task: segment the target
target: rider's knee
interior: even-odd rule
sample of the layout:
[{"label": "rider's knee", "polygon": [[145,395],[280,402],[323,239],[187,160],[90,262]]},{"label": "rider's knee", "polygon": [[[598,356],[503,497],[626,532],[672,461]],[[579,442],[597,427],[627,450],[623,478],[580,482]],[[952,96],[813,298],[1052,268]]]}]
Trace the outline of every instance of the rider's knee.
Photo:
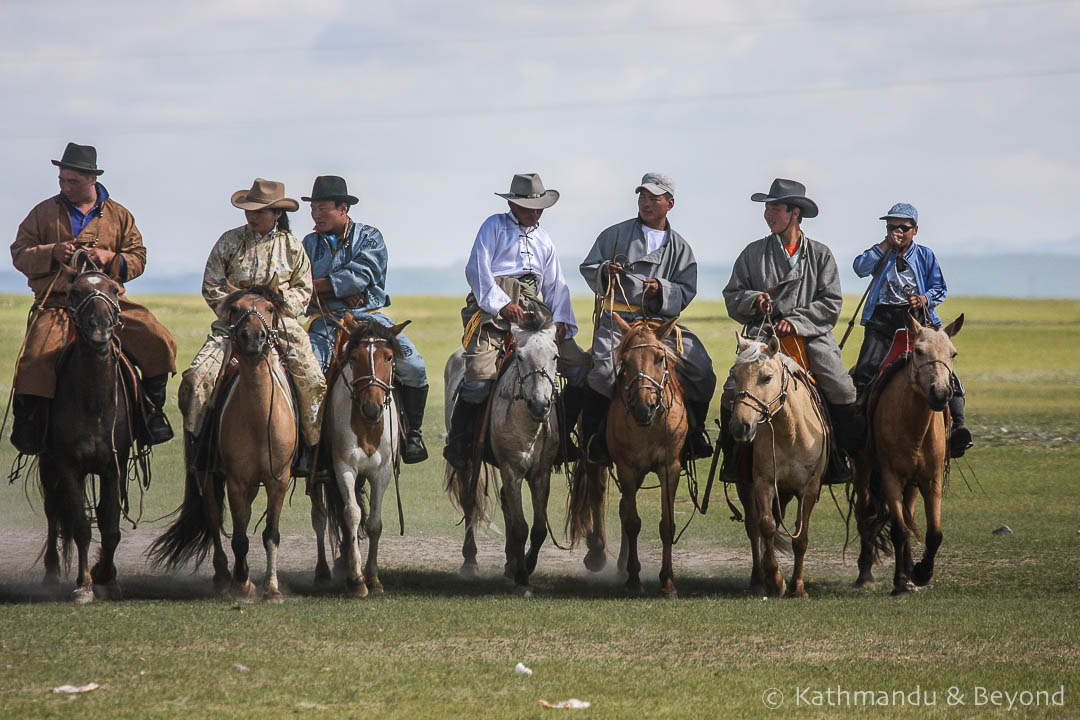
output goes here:
[{"label": "rider's knee", "polygon": [[486,401],[489,395],[493,380],[468,380],[461,383],[458,390],[459,397],[466,402],[476,404],[481,403]]}]

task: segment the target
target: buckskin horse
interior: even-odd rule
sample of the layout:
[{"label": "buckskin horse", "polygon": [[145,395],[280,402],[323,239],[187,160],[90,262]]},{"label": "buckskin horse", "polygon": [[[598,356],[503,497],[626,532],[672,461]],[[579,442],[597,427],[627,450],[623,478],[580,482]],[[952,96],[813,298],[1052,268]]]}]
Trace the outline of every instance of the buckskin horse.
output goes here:
[{"label": "buckskin horse", "polygon": [[[154,565],[174,568],[192,559],[201,564],[212,545],[215,589],[241,599],[252,598],[256,589],[249,578],[247,529],[251,514],[251,505],[261,485],[267,487],[266,525],[262,535],[267,558],[264,599],[275,603],[282,600],[277,577],[280,514],[291,477],[291,462],[297,448],[297,420],[288,378],[279,361],[277,342],[277,321],[285,304],[274,279],[270,285],[232,291],[222,302],[220,313],[229,322],[231,354],[238,364],[234,383],[218,382],[216,440],[221,466],[207,473],[192,468],[189,452],[184,499],[177,519],[147,550]],[[231,580],[221,538],[225,497],[227,493],[232,520],[232,547],[234,554],[234,569]]]},{"label": "buckskin horse", "polygon": [[738,336],[738,354],[733,370],[735,385],[734,405],[728,428],[736,442],[752,444],[752,477],[740,477],[736,488],[745,513],[744,522],[752,553],[751,594],[784,595],[784,582],[776,557],[776,544],[783,541],[778,535],[778,525],[782,524],[786,507],[792,498],[797,498],[796,529],[791,535],[794,565],[787,590],[791,597],[806,597],[803,578],[804,557],[807,549],[810,516],[817,499],[828,458],[828,427],[823,407],[810,383],[809,377],[799,364],[780,350],[780,341],[773,337],[768,344]]},{"label": "buckskin horse", "polygon": [[[933,574],[935,557],[942,541],[941,506],[948,445],[948,421],[945,411],[953,393],[953,363],[957,353],[951,338],[960,332],[965,319],[963,313],[942,331],[922,325],[909,315],[906,319],[907,352],[900,361],[884,371],[876,382],[876,402],[872,408],[867,452],[856,462],[855,507],[861,544],[856,585],[860,587],[873,583],[872,567],[880,537],[887,529],[892,541],[895,563],[893,595],[903,595],[929,583]],[[923,499],[926,526],[924,555],[920,562],[913,565],[909,532],[921,534],[914,518],[916,498],[920,493]]]},{"label": "buckskin horse", "polygon": [[[68,346],[58,369],[55,396],[51,404],[48,428],[49,446],[39,457],[39,472],[48,530],[44,552],[45,584],[60,583],[58,540],[62,541],[62,550],[66,562],[73,541],[78,552],[78,573],[73,598],[77,604],[92,602],[96,593],[117,600],[121,594],[113,558],[121,536],[119,524],[126,492],[126,469],[134,437],[136,405],[132,405],[134,379],[113,335],[120,322],[119,286],[104,273],[90,271],[77,276],[68,292],[68,314],[76,330],[75,341]],[[92,526],[85,510],[86,475],[95,473],[100,479],[98,503],[95,509],[101,544],[98,560],[92,568],[87,564]]]},{"label": "buckskin horse", "polygon": [[[626,587],[633,592],[642,592],[637,542],[641,521],[637,508],[637,494],[646,475],[652,471],[659,477],[661,492],[661,517],[659,532],[663,546],[660,596],[673,599],[678,595],[673,579],[672,558],[675,530],[673,505],[681,473],[681,454],[688,428],[688,424],[681,386],[675,369],[679,361],[678,353],[663,341],[676,327],[676,318],[660,323],[640,319],[630,325],[617,314],[612,314],[623,336],[615,354],[617,375],[613,399],[607,416],[606,437],[621,494],[620,515],[622,534],[618,567],[627,573]],[[600,571],[606,563],[603,516],[606,473],[605,468],[581,460],[576,467],[569,501],[570,511],[567,523],[572,544],[585,537],[588,549],[584,564],[592,571]]]},{"label": "buckskin horse", "polygon": [[[557,453],[559,441],[558,417],[555,413],[557,346],[555,325],[527,312],[525,322],[512,328],[513,348],[495,385],[487,414],[487,436],[502,482],[500,497],[506,531],[504,575],[515,582],[515,591],[525,598],[534,593],[528,579],[536,566],[540,549],[546,538],[548,529],[547,513],[551,469]],[[461,574],[474,578],[478,573],[474,527],[484,519],[485,481],[477,467],[469,473],[458,473],[447,465],[447,488],[453,502],[463,512],[466,527]],[[522,482],[528,482],[531,495],[533,519],[531,531],[524,515],[522,500]],[[460,375],[447,388],[447,406],[451,407]],[[479,453],[474,453],[474,462],[479,462]],[[456,362],[452,355],[448,368]]]}]

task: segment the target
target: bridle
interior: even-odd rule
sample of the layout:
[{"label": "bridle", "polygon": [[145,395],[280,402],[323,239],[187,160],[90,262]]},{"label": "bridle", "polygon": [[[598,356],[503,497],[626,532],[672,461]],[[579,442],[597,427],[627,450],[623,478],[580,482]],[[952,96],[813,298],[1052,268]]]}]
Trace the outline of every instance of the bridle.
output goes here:
[{"label": "bridle", "polygon": [[[88,335],[89,330],[86,326],[85,313],[92,301],[99,300],[104,301],[110,310],[111,317],[110,330],[122,325],[121,310],[118,302],[103,292],[94,287],[76,306],[68,305],[67,311],[77,329],[84,337]],[[100,273],[95,273],[106,277]]]},{"label": "bridle", "polygon": [[389,346],[390,342],[384,338],[371,336],[366,338],[356,340],[351,342],[353,346],[363,344],[367,345],[370,373],[363,375],[357,375],[350,381],[342,375],[342,380],[348,388],[353,401],[358,403],[361,399],[360,394],[362,390],[374,386],[384,391],[383,409],[389,406],[391,398],[392,382],[397,362],[391,357],[389,378],[385,381],[377,376],[375,364],[375,344],[381,344]]},{"label": "bridle", "polygon": [[271,325],[257,308],[251,308],[243,313],[237,321],[228,327],[230,338],[234,344],[237,344],[236,334],[240,327],[247,319],[250,315],[255,315],[262,325],[267,335],[259,349],[259,353],[263,354],[271,347],[276,344],[279,331]]},{"label": "bridle", "polygon": [[632,392],[639,384],[644,383],[651,387],[657,398],[657,409],[665,413],[669,408],[664,398],[664,391],[668,385],[670,374],[666,347],[659,343],[641,343],[627,347],[625,351],[643,348],[656,348],[662,351],[663,375],[659,381],[648,374],[640,371],[627,383],[624,389],[624,403],[628,410],[632,405]]},{"label": "bridle", "polygon": [[514,363],[515,367],[516,378],[513,387],[513,393],[510,400],[528,400],[524,393],[524,383],[531,377],[536,376],[547,381],[554,396],[557,386],[555,381],[545,367],[537,367],[523,374],[521,372],[521,361],[520,358]]},{"label": "bridle", "polygon": [[782,369],[780,390],[775,397],[767,402],[760,399],[750,391],[744,389],[735,395],[733,403],[743,402],[757,411],[760,415],[756,425],[768,423],[783,410],[788,394],[788,382],[791,374],[786,364],[781,359],[780,363]]}]

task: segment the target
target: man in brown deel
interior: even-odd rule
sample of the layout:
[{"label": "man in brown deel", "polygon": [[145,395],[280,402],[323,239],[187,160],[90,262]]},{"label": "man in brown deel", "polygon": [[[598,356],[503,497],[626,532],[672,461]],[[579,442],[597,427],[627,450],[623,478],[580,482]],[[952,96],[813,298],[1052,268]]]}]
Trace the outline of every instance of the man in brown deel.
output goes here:
[{"label": "man in brown deel", "polygon": [[26,275],[36,298],[28,323],[26,343],[16,369],[12,443],[22,454],[37,454],[48,448],[46,434],[49,403],[55,392],[57,367],[66,344],[73,337],[71,322],[67,312],[67,294],[76,271],[68,265],[77,251],[120,285],[121,326],[116,330],[122,350],[142,372],[146,412],[145,438],[152,445],[168,441],[174,435],[163,412],[168,376],[175,371],[176,344],[168,330],[145,308],[131,301],[124,294],[124,283],[143,274],[147,253],[131,212],[110,198],[107,189],[97,180],[103,171],[97,168],[96,148],[68,143],[61,160],[51,162],[59,168],[60,193],[36,205],[20,225],[11,251],[14,267]]}]

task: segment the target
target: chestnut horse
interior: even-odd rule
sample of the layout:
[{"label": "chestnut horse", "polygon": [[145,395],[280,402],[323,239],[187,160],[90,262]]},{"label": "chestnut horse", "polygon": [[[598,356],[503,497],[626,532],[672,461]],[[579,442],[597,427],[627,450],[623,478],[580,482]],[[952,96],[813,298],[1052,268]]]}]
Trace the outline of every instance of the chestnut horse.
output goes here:
[{"label": "chestnut horse", "polygon": [[[637,494],[646,475],[652,471],[659,477],[661,492],[661,517],[659,532],[663,547],[660,595],[666,598],[676,598],[677,592],[673,579],[672,554],[675,532],[673,504],[681,473],[681,453],[688,429],[688,424],[681,386],[675,369],[680,360],[674,349],[664,342],[676,327],[677,317],[662,323],[641,319],[629,324],[617,314],[612,314],[623,336],[615,352],[616,384],[606,423],[606,438],[616,472],[616,482],[621,491],[620,514],[622,533],[618,567],[627,573],[626,587],[633,592],[642,592],[637,542],[641,521],[637,508]],[[584,565],[595,573],[606,565],[606,542],[603,519],[607,469],[582,460],[576,466],[569,501],[570,511],[567,523],[572,544],[585,537],[588,549]]]},{"label": "chestnut horse", "polygon": [[[933,574],[935,557],[942,540],[941,505],[948,444],[948,420],[944,413],[953,394],[953,364],[957,351],[951,340],[962,328],[965,319],[963,313],[942,331],[922,325],[909,315],[906,319],[909,351],[904,366],[889,377],[883,376],[883,384],[872,412],[869,448],[856,464],[855,507],[861,542],[857,587],[874,583],[872,571],[877,537],[888,527],[896,560],[892,595],[903,595],[929,583]],[[923,497],[926,527],[924,556],[921,561],[913,565],[909,532],[920,533],[914,518],[916,496]]]},{"label": "chestnut horse", "polygon": [[784,582],[776,557],[776,543],[785,541],[778,537],[778,524],[782,524],[785,509],[792,498],[797,498],[796,527],[790,538],[794,554],[794,566],[787,590],[790,597],[806,597],[803,574],[810,515],[818,497],[828,457],[828,428],[823,409],[803,367],[780,350],[780,343],[775,337],[767,344],[738,336],[738,354],[733,370],[736,391],[729,430],[736,442],[752,444],[752,478],[739,478],[737,491],[745,513],[745,529],[750,542],[752,555],[751,594],[784,595]]},{"label": "chestnut horse", "polygon": [[[217,436],[221,469],[205,474],[188,465],[184,500],[177,519],[152,545],[148,552],[155,566],[176,567],[193,558],[198,566],[212,546],[215,590],[243,599],[252,598],[256,589],[249,578],[247,530],[253,501],[261,484],[267,488],[266,525],[262,535],[267,558],[264,599],[275,603],[282,600],[277,577],[280,514],[291,477],[291,463],[297,449],[297,421],[290,384],[280,364],[276,346],[278,320],[285,306],[275,278],[270,285],[234,291],[221,302],[219,314],[229,322],[231,355],[237,362],[237,378],[217,400],[215,412],[219,413]],[[227,493],[232,520],[232,546],[235,562],[231,581],[221,537],[225,497]]]}]

